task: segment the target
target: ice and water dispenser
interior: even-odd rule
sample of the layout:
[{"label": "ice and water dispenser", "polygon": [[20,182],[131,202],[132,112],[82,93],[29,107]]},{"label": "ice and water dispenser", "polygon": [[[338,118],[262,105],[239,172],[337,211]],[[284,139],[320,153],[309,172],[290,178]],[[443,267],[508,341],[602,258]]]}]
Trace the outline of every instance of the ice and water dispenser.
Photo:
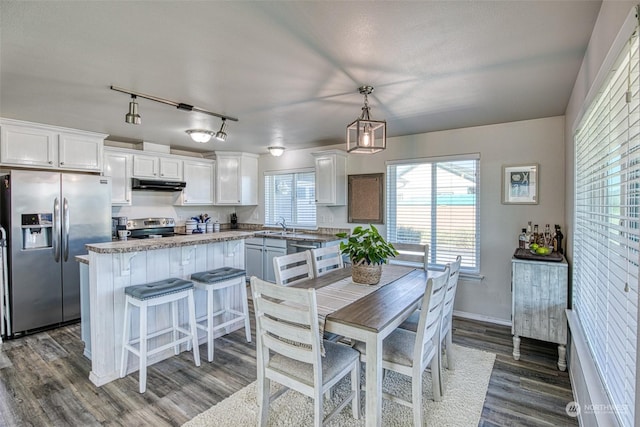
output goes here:
[{"label": "ice and water dispenser", "polygon": [[31,249],[48,248],[52,247],[52,233],[53,229],[52,224],[52,213],[35,213],[33,214],[22,214],[21,222],[22,232],[22,250]]}]

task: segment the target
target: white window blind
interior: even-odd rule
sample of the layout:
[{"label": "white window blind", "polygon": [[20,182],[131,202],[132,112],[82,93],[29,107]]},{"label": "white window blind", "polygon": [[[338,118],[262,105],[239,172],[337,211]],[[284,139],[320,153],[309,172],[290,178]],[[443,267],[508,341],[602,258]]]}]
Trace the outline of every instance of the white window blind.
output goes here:
[{"label": "white window blind", "polygon": [[429,244],[429,266],[442,266],[455,260],[457,255],[463,256],[461,270],[468,273],[479,273],[479,187],[478,182],[479,154],[453,158],[421,159],[409,161],[387,162],[387,239],[392,242]]},{"label": "white window blind", "polygon": [[275,225],[284,218],[288,226],[297,227],[316,227],[315,180],[315,171],[302,171],[289,173],[265,173],[265,225]]},{"label": "white window blind", "polygon": [[575,135],[575,227],[573,271],[573,308],[585,333],[589,347],[618,419],[623,426],[639,425],[634,412],[635,402],[639,244],[640,160],[639,121],[640,117],[638,88],[639,68],[638,39],[633,36],[616,61],[603,86],[586,112]]}]

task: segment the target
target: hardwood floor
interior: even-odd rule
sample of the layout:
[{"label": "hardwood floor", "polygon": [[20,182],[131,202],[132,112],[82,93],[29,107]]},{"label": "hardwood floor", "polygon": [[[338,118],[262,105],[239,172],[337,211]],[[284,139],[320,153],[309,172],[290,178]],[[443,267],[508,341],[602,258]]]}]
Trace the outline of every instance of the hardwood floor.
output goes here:
[{"label": "hardwood floor", "polygon": [[[243,329],[216,340],[214,363],[203,361],[200,369],[194,366],[191,353],[185,353],[149,367],[146,393],[139,395],[137,373],[98,388],[89,381],[90,361],[83,356],[83,344],[80,339],[80,326],[76,324],[0,344],[0,426],[179,426],[255,380],[255,344],[245,342]],[[556,346],[522,338],[521,361],[512,360],[510,328],[454,318],[454,343],[493,352],[497,355],[479,426],[578,426],[577,422],[565,414],[565,405],[573,400],[567,373],[558,371],[556,365]],[[200,354],[206,354],[206,346],[202,345]]]}]

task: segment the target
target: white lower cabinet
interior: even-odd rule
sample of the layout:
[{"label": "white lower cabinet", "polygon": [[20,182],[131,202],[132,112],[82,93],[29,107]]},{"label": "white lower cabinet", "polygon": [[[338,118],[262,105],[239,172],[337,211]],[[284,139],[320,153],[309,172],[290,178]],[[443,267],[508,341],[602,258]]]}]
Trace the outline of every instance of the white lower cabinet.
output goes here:
[{"label": "white lower cabinet", "polygon": [[246,240],[245,247],[245,266],[247,278],[254,276],[267,281],[275,282],[275,276],[273,264],[273,258],[286,255],[287,251],[287,241],[283,239],[251,238]]},{"label": "white lower cabinet", "polygon": [[263,278],[263,265],[264,243],[264,238],[250,238],[245,240],[245,267],[247,279],[250,279],[253,275],[261,279]]},{"label": "white lower cabinet", "polygon": [[287,241],[279,239],[265,239],[264,248],[263,279],[270,282],[276,282],[274,269],[273,259],[287,254]]}]

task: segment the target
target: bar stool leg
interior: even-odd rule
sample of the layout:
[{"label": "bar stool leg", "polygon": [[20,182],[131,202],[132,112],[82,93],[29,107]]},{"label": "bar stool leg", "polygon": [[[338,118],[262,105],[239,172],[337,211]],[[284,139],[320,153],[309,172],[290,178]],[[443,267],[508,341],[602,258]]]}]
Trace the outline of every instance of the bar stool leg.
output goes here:
[{"label": "bar stool leg", "polygon": [[127,345],[129,344],[130,336],[130,331],[131,327],[130,323],[131,319],[131,310],[128,296],[125,299],[125,314],[123,330],[122,349],[120,371],[120,378],[124,378],[126,374],[128,362],[128,352]]},{"label": "bar stool leg", "polygon": [[[178,328],[179,324],[178,319],[177,301],[173,301],[171,304],[172,326],[173,330],[172,331],[172,338],[175,343],[178,339]],[[174,354],[177,355],[179,354],[179,345],[174,345]]]},{"label": "bar stool leg", "polygon": [[207,295],[207,346],[207,353],[208,361],[211,362],[213,361],[214,353],[214,335],[213,314],[214,292],[212,288],[208,287],[206,291]]},{"label": "bar stool leg", "polygon": [[242,276],[240,284],[241,288],[242,308],[244,313],[245,331],[247,342],[251,342],[251,333],[249,312],[248,305],[248,301],[246,285],[245,276]]},{"label": "bar stool leg", "polygon": [[147,366],[147,305],[146,301],[142,301],[140,305],[140,339],[139,362],[139,392],[143,394],[146,390]]},{"label": "bar stool leg", "polygon": [[195,312],[195,308],[194,295],[193,289],[191,289],[188,294],[188,305],[189,321],[192,338],[193,346],[193,354],[195,365],[199,367],[200,365],[200,359],[198,338]]}]

